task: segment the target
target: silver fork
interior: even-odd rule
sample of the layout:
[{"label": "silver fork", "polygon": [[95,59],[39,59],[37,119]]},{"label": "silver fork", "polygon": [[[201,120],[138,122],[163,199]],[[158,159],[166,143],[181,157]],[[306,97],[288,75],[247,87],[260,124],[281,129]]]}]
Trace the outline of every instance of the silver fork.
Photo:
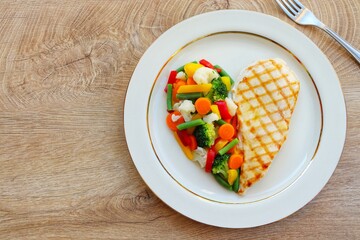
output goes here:
[{"label": "silver fork", "polygon": [[350,44],[329,28],[323,23],[307,8],[297,0],[275,0],[282,9],[292,20],[301,25],[312,25],[317,27],[325,31],[338,42],[356,59],[359,64],[360,62],[360,51],[351,46]]}]

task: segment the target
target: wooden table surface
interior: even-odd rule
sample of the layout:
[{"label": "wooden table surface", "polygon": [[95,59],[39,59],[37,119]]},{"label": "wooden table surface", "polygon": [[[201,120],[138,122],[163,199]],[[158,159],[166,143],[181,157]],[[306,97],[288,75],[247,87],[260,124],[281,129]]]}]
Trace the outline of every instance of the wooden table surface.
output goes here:
[{"label": "wooden table surface", "polygon": [[[318,29],[296,25],[284,15],[274,1],[264,0],[239,0],[179,1],[161,0],[111,1],[1,0],[0,5],[0,231],[0,239],[235,239],[296,239],[302,237],[309,239],[360,239],[360,161],[359,157],[360,133],[360,67],[343,48]],[[126,89],[133,71],[142,55],[155,39],[172,26],[194,15],[221,9],[246,9],[273,15],[296,27],[314,41],[330,60],[339,76],[347,104],[348,129],[345,147],[337,168],[325,188],[305,207],[285,219],[268,225],[250,229],[224,229],[205,225],[186,218],[162,202],[146,185],[135,168],[126,145],[123,123],[124,104]],[[301,0],[324,22],[360,50],[360,0]]]}]

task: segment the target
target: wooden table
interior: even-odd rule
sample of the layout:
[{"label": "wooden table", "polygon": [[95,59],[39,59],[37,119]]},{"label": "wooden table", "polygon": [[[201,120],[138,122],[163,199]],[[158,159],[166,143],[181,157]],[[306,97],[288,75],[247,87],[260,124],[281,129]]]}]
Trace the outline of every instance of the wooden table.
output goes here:
[{"label": "wooden table", "polygon": [[[359,157],[360,133],[360,67],[343,48],[318,29],[296,25],[284,15],[274,1],[262,0],[241,0],[177,1],[163,0],[110,1],[1,0],[0,6],[0,239],[191,239],[296,239],[302,237],[309,239],[360,239],[360,161]],[[189,219],[174,211],[153,194],[140,177],[130,157],[125,140],[123,122],[125,93],[132,73],[141,56],[154,40],[170,27],[185,19],[198,14],[219,9],[247,9],[272,15],[281,19],[303,32],[316,43],[331,61],[340,79],[346,100],[348,115],[348,130],[344,151],[335,173],[320,194],[302,209],[281,221],[257,228],[232,230],[208,226]],[[301,0],[322,20],[356,47],[360,49],[360,0]]]}]

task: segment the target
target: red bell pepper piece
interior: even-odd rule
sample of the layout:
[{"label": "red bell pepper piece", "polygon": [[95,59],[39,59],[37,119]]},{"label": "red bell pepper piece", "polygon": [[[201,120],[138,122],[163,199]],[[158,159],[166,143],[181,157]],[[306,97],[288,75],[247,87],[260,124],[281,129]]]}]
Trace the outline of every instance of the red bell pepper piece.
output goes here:
[{"label": "red bell pepper piece", "polygon": [[227,106],[226,102],[224,101],[216,101],[215,103],[218,107],[221,117],[224,120],[228,120],[232,118],[232,117],[229,112]]},{"label": "red bell pepper piece", "polygon": [[211,172],[213,163],[216,155],[216,153],[214,149],[210,148],[207,153],[207,157],[206,161],[205,170],[207,172]]},{"label": "red bell pepper piece", "polygon": [[186,130],[178,130],[177,133],[180,139],[184,146],[189,146],[191,144],[191,140],[189,135],[188,134]]},{"label": "red bell pepper piece", "polygon": [[236,114],[235,117],[234,115],[230,121],[231,125],[233,126],[236,131],[234,132],[234,136],[232,137],[236,137],[237,135],[237,130],[235,129],[238,129],[238,119]]},{"label": "red bell pepper piece", "polygon": [[214,67],[211,63],[204,59],[203,59],[199,61],[199,63],[206,67],[213,69],[214,69]]},{"label": "red bell pepper piece", "polygon": [[167,84],[172,84],[176,82],[177,71],[174,70],[170,72],[168,80],[165,88],[164,91],[167,92]]},{"label": "red bell pepper piece", "polygon": [[217,68],[214,69],[220,74],[222,70],[223,69]]},{"label": "red bell pepper piece", "polygon": [[191,151],[192,151],[196,150],[198,146],[197,143],[196,139],[194,135],[188,135],[189,137],[190,142],[189,145]]}]

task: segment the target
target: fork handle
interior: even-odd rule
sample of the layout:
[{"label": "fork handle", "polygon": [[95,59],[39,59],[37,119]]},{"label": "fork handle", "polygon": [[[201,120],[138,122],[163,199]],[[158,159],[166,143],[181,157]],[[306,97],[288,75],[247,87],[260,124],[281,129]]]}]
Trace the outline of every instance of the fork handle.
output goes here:
[{"label": "fork handle", "polygon": [[321,27],[325,32],[326,32],[338,42],[356,59],[359,64],[360,64],[360,51],[355,48],[352,46],[346,41],[342,38],[336,33],[332,30],[326,26],[325,25]]}]

